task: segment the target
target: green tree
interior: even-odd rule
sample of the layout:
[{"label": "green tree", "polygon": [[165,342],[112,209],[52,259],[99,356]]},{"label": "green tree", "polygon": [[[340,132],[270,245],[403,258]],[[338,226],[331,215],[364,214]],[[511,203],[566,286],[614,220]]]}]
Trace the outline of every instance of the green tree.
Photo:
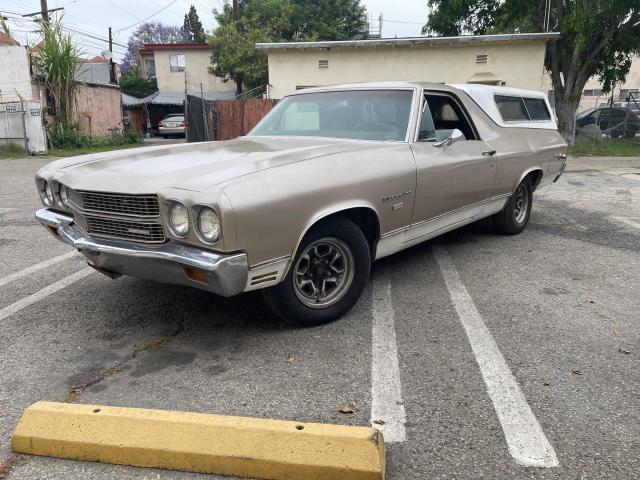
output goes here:
[{"label": "green tree", "polygon": [[155,77],[145,78],[141,78],[137,67],[133,68],[130,68],[126,73],[122,74],[119,80],[119,83],[122,93],[130,95],[136,98],[143,98],[152,94],[158,91],[157,80]]},{"label": "green tree", "polygon": [[[636,0],[557,0],[552,3],[549,17],[552,30],[560,32],[560,39],[548,43],[545,66],[550,75],[555,95],[555,106],[559,130],[568,141],[571,137],[576,113],[584,87],[590,77],[596,76],[603,82],[603,92],[609,93],[615,84],[624,80],[629,71],[632,56],[640,53],[640,2]],[[428,0],[431,11],[423,32],[451,35],[466,33],[504,33],[545,31],[545,0]]]},{"label": "green tree", "polygon": [[183,28],[185,35],[191,42],[196,43],[202,43],[206,41],[206,36],[201,22],[195,8],[192,4],[187,14],[185,14]]},{"label": "green tree", "polygon": [[269,41],[269,37],[260,30],[255,28],[250,28],[245,32],[238,31],[233,24],[219,26],[210,42],[213,50],[211,73],[225,79],[231,79],[236,82],[236,93],[241,95],[243,85],[250,89],[267,84],[267,57],[255,48],[255,43]]},{"label": "green tree", "polygon": [[214,10],[218,26],[210,40],[212,47],[212,73],[227,79],[234,79],[239,94],[244,83],[249,88],[265,84],[267,80],[267,60],[265,55],[255,50],[254,43],[259,42],[333,40],[349,39],[365,33],[367,25],[365,7],[357,0],[238,0],[238,22],[233,21],[232,8],[227,2],[221,11]]}]

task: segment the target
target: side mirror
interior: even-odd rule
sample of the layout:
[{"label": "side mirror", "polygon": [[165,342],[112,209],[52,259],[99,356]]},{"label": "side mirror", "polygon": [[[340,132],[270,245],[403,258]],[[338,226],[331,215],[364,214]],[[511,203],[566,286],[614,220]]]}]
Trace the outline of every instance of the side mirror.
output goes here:
[{"label": "side mirror", "polygon": [[442,141],[433,144],[434,147],[441,148],[452,145],[461,139],[465,138],[463,133],[458,129],[454,129],[451,133],[449,137]]}]

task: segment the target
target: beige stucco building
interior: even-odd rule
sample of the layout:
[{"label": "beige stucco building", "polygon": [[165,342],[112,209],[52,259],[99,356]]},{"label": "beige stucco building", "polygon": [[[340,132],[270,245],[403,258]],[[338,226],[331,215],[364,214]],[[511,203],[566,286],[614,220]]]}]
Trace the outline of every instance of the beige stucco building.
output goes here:
[{"label": "beige stucco building", "polygon": [[268,55],[270,94],[271,98],[280,98],[289,92],[304,87],[367,81],[408,80],[453,83],[479,83],[502,85],[539,91],[544,91],[544,63],[546,43],[558,37],[557,33],[536,33],[532,34],[518,34],[448,37],[428,37],[322,42],[259,43],[255,46]]},{"label": "beige stucco building", "polygon": [[202,84],[203,91],[211,92],[235,91],[235,84],[231,82],[225,82],[220,78],[210,73],[209,68],[211,64],[211,50],[208,43],[193,43],[189,44],[145,44],[139,49],[140,63],[140,76],[145,77],[156,76],[159,92],[185,92],[185,78],[188,92],[199,92]]}]

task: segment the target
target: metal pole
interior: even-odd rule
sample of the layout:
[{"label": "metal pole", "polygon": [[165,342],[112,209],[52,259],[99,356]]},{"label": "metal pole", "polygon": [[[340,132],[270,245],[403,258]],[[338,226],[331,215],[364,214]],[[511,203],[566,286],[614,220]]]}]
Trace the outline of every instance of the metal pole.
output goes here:
[{"label": "metal pole", "polygon": [[188,134],[189,130],[188,115],[188,104],[187,81],[186,56],[185,59],[184,82],[184,93],[185,97],[184,104],[184,110],[185,126],[186,124],[185,131],[185,143],[189,141]]},{"label": "metal pole", "polygon": [[[110,79],[110,83],[114,83],[113,84],[117,83],[116,80],[115,69],[115,65],[112,58],[109,59]],[[109,50],[113,55],[113,47],[112,28],[110,27],[109,26],[108,31]]]},{"label": "metal pole", "polygon": [[[232,15],[236,30],[240,33],[240,28],[238,10],[238,0],[233,0],[232,7]],[[242,92],[242,80],[240,76],[236,76],[235,80],[236,84],[236,94],[241,96]]]},{"label": "metal pole", "polygon": [[205,104],[203,92],[203,86],[201,82],[200,85],[201,97],[202,113],[204,124],[205,133],[204,137],[208,142],[209,138],[208,124],[207,117],[205,108]]},{"label": "metal pole", "polygon": [[23,133],[25,148],[25,152],[27,155],[29,154],[28,139],[26,124],[26,110],[25,110],[23,101],[21,95],[20,98],[20,102],[22,114],[22,119]]}]

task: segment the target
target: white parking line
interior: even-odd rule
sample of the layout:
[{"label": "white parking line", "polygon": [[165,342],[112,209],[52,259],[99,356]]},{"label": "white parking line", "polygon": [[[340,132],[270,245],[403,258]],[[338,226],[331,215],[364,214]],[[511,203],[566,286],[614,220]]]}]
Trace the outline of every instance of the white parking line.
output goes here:
[{"label": "white parking line", "polygon": [[39,270],[53,265],[78,255],[77,251],[73,251],[50,259],[39,263],[9,275],[0,279],[0,287],[6,285],[31,274]]},{"label": "white parking line", "polygon": [[382,432],[386,443],[397,442],[404,442],[406,438],[405,424],[406,420],[405,410],[402,399],[396,339],[394,324],[394,311],[391,296],[391,287],[389,279],[376,275],[373,280],[373,313],[372,356],[372,392],[371,425]]},{"label": "white parking line", "polygon": [[621,217],[611,217],[614,219],[629,226],[633,227],[640,230],[640,223],[634,221],[627,218]]},{"label": "white parking line", "polygon": [[555,467],[559,465],[555,452],[530,408],[525,397],[470,296],[461,281],[449,254],[443,246],[434,246],[434,254],[443,276],[456,311],[466,332],[505,436],[510,454],[520,465],[539,467]]},{"label": "white parking line", "polygon": [[66,287],[79,280],[87,276],[94,271],[92,268],[85,268],[79,271],[32,294],[0,310],[0,322],[11,315]]}]

